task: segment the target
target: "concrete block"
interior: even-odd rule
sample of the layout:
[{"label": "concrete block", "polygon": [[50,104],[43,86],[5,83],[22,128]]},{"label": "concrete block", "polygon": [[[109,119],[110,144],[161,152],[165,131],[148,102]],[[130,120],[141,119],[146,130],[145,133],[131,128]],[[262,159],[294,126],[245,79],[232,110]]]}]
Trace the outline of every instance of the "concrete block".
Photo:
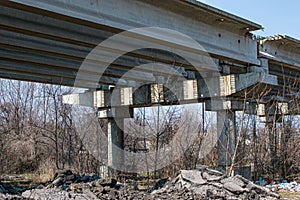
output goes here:
[{"label": "concrete block", "polygon": [[131,105],[133,104],[133,100],[132,96],[133,92],[132,93],[132,89],[131,87],[129,88],[121,88],[120,92],[121,98],[121,105]]},{"label": "concrete block", "polygon": [[105,103],[104,92],[103,90],[98,90],[100,91],[95,91],[94,94],[93,99],[94,103],[94,107],[101,108],[99,107],[104,107]]},{"label": "concrete block", "polygon": [[118,106],[131,105],[133,104],[132,93],[132,88],[130,87],[127,87],[123,88],[114,88],[113,92],[112,90],[111,101],[111,106]]},{"label": "concrete block", "polygon": [[267,84],[274,85],[278,85],[278,77],[275,75],[265,75],[267,76],[263,76],[261,82]]},{"label": "concrete block", "polygon": [[224,76],[221,76],[220,79],[220,96],[227,96],[232,94],[236,92],[236,86],[235,79],[235,75],[228,75]]},{"label": "concrete block", "polygon": [[248,72],[251,73],[265,73],[265,69],[263,67],[259,66],[249,66],[247,69]]},{"label": "concrete block", "polygon": [[276,115],[285,115],[289,114],[289,104],[285,102],[278,102],[280,103],[272,102],[274,103],[263,104],[259,104],[258,106],[258,110],[257,115],[262,117],[266,117]]},{"label": "concrete block", "polygon": [[281,103],[277,103],[277,105],[279,113],[277,114],[281,114],[285,115],[289,114],[289,108],[288,103],[284,102],[279,102]]},{"label": "concrete block", "polygon": [[79,105],[93,107],[93,93],[91,92],[87,92],[85,93],[73,94],[63,95],[63,102],[64,104]]},{"label": "concrete block", "polygon": [[159,103],[164,102],[164,89],[163,84],[153,84],[150,86],[151,90],[151,103]]},{"label": "concrete block", "polygon": [[186,100],[197,99],[198,97],[198,90],[197,81],[195,80],[185,80],[187,81],[183,81],[183,99]]},{"label": "concrete block", "polygon": [[103,110],[98,111],[98,117],[102,119],[111,118],[119,119],[126,118],[133,118],[134,115],[133,108],[125,107],[119,107],[117,108],[111,108]]},{"label": "concrete block", "polygon": [[151,94],[150,85],[143,85],[139,87],[134,89],[133,94],[133,104],[136,105],[142,105],[151,103]]},{"label": "concrete block", "polygon": [[167,102],[178,102],[183,99],[183,82],[181,81],[175,81],[171,83],[173,84],[168,84],[168,87],[164,86],[164,101]]},{"label": "concrete block", "polygon": [[267,116],[269,117],[264,116],[263,117],[259,117],[260,122],[263,123],[273,123],[275,121],[276,123],[276,116]]},{"label": "concrete block", "polygon": [[265,108],[265,104],[258,104],[257,111],[257,115],[260,116],[265,116],[266,115]]},{"label": "concrete block", "polygon": [[269,74],[269,60],[265,58],[259,58],[261,68],[263,68],[263,69],[265,73],[265,74]]},{"label": "concrete block", "polygon": [[64,95],[62,96],[63,104],[78,105],[79,105],[79,94],[67,94],[69,95]]},{"label": "concrete block", "polygon": [[206,111],[220,111],[225,110],[240,111],[244,109],[245,109],[244,102],[244,101],[226,100],[222,101],[222,100],[215,99],[217,100],[209,100],[205,101],[205,105]]},{"label": "concrete block", "polygon": [[258,106],[257,103],[246,102],[245,109],[245,113],[248,114],[252,115],[257,114],[257,110]]},{"label": "concrete block", "polygon": [[208,98],[219,97],[220,95],[220,79],[217,75],[216,77],[209,76],[204,79],[201,78],[197,80],[198,96],[200,98]]}]

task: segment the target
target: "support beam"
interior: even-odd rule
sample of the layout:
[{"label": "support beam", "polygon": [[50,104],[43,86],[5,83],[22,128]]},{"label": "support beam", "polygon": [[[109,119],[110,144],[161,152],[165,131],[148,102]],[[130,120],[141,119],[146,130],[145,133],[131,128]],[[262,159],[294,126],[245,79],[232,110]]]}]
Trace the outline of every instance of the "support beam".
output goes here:
[{"label": "support beam", "polygon": [[[105,109],[110,107],[127,106],[135,107],[148,106],[159,103],[163,105],[168,105],[194,103],[205,100],[207,104],[206,110],[210,111],[214,111],[226,109],[237,110],[245,110],[243,101],[238,101],[218,100],[218,98],[229,97],[234,94],[265,80],[261,78],[261,73],[253,72],[254,73],[240,74],[238,75],[232,74],[219,77],[218,76],[207,78],[197,77],[197,79],[191,80],[180,80],[176,79],[172,80],[166,80],[162,78],[159,83],[147,84],[143,84],[142,86],[121,88],[115,88],[113,93],[115,94],[113,99],[111,99],[112,91],[103,91],[99,90],[94,93],[94,106],[101,109]],[[213,98],[213,101],[207,100]]]},{"label": "support beam", "polygon": [[219,99],[210,99],[212,100],[207,100],[205,101],[205,105],[206,111],[220,111],[227,110],[236,111],[240,111],[245,110],[244,101],[233,100]]},{"label": "support beam", "polygon": [[112,107],[107,109],[98,111],[98,117],[101,119],[113,118],[120,119],[129,118],[133,118],[134,115],[133,108],[125,107]]}]

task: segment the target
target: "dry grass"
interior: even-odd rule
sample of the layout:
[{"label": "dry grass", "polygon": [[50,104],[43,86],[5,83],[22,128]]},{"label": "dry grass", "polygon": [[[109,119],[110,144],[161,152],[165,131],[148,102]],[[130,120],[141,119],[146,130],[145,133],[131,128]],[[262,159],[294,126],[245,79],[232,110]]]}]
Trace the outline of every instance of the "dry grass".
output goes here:
[{"label": "dry grass", "polygon": [[6,174],[1,176],[1,180],[6,183],[10,183],[10,184],[22,187],[28,187],[40,184],[45,182],[53,176],[52,174]]},{"label": "dry grass", "polygon": [[294,192],[279,192],[279,193],[281,197],[281,198],[285,198],[291,200],[300,200],[300,193]]}]

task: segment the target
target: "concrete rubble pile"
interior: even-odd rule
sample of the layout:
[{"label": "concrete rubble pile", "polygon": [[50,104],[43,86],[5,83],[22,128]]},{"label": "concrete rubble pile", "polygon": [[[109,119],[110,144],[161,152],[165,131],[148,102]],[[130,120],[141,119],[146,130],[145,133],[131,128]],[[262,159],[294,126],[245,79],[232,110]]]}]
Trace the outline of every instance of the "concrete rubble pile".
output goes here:
[{"label": "concrete rubble pile", "polygon": [[[180,174],[174,179],[166,184],[161,190],[167,190],[170,188],[186,188],[196,193],[201,195],[204,199],[244,199],[242,200],[251,199],[270,200],[275,199],[279,199],[280,197],[278,194],[273,192],[267,188],[262,187],[255,184],[239,175],[232,177],[228,177],[218,171],[210,169],[204,166],[196,170],[181,170]],[[160,190],[156,191],[156,193]]]},{"label": "concrete rubble pile", "polygon": [[227,199],[245,199],[243,200],[253,199],[268,200],[279,199],[279,195],[266,188],[254,184],[248,180],[238,175],[233,177],[228,177],[218,171],[210,169],[204,166],[196,170],[181,170],[178,176],[172,179],[163,179],[159,181],[151,191],[146,191],[134,190],[132,187],[118,183],[115,179],[103,179],[97,176],[81,176],[74,174],[69,170],[57,173],[55,175],[52,180],[45,184],[39,186],[34,189],[28,190],[22,193],[22,198],[25,199],[81,199],[184,199]]},{"label": "concrete rubble pile", "polygon": [[201,195],[196,194],[186,188],[179,189],[177,188],[173,188],[170,190],[150,193],[145,191],[141,191],[132,189],[132,187],[128,187],[118,183],[116,179],[102,179],[96,176],[79,176],[74,174],[70,171],[62,173],[57,173],[51,181],[44,186],[46,187],[40,186],[36,189],[24,191],[22,195],[23,198],[32,199],[76,199],[80,200],[81,199],[155,199],[159,198],[168,199],[202,199]]}]

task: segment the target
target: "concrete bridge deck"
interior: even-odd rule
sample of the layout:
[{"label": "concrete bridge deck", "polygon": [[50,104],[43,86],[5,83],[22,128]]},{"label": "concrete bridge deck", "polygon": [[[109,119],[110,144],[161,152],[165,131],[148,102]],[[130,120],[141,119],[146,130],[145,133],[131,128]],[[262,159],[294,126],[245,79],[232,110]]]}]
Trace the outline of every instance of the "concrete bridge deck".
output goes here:
[{"label": "concrete bridge deck", "polygon": [[[159,103],[165,105],[182,104],[198,102],[205,102],[207,110],[223,112],[229,109],[234,111],[243,109],[246,101],[251,104],[255,98],[255,102],[264,106],[263,112],[248,111],[263,117],[267,117],[282,114],[288,114],[295,103],[290,100],[299,99],[300,48],[300,41],[286,36],[277,36],[259,39],[254,37],[250,32],[262,29],[260,25],[193,0],[90,0],[86,1],[78,0],[1,0],[0,5],[0,78],[6,78],[87,88],[91,90],[83,94],[75,94],[64,97],[65,103],[86,105],[98,107],[100,112],[99,116],[111,118],[103,112],[115,107],[126,106],[130,108],[148,106]],[[122,55],[111,62],[104,60],[88,59],[89,69],[80,72],[82,76],[78,77],[78,71],[92,50],[102,42],[127,30],[123,40],[117,45],[136,47],[130,42],[134,40],[138,44],[150,44],[150,48],[140,48],[133,51],[124,52],[114,46],[107,46],[100,51],[101,56],[110,57],[118,53]],[[174,37],[174,33],[163,31],[159,33],[150,30],[139,32],[130,30],[145,27],[157,27],[175,31],[191,38],[200,44],[201,48],[180,37]],[[265,114],[272,109],[267,105],[271,100],[286,104],[284,109],[277,113]],[[195,66],[181,56],[176,54],[177,51],[190,53],[192,60],[201,64]],[[111,91],[107,89],[113,85],[117,85],[118,99],[112,102]],[[171,68],[137,67],[142,65],[146,66],[152,63],[167,65]],[[111,120],[112,135],[122,133]],[[174,87],[170,93],[171,88],[163,87],[173,77],[172,83]],[[157,101],[154,89],[163,93],[162,98]],[[162,46],[170,51],[153,48],[153,46]],[[224,153],[221,157],[219,165],[224,165]],[[220,99],[220,105],[211,104],[213,98],[215,103]],[[170,68],[177,73],[170,73]],[[228,121],[235,121],[229,116]],[[212,85],[208,90],[207,85]],[[223,132],[227,130],[218,130]]]},{"label": "concrete bridge deck", "polygon": [[[246,64],[260,64],[257,59],[256,42],[249,35],[249,31],[260,29],[259,25],[235,16],[194,1],[138,1],[134,0],[118,1],[66,1],[62,0],[52,1],[1,1],[1,28],[0,33],[1,49],[1,61],[2,77],[45,82],[72,86],[78,69],[86,56],[98,44],[114,34],[134,28],[154,26],[178,31],[191,37],[201,44],[210,56]],[[129,55],[124,56],[110,66],[111,72],[108,72],[101,82],[103,84],[114,84],[116,81],[115,77],[121,76],[125,70],[138,64],[153,62],[154,56],[147,50],[136,52],[129,52]],[[174,57],[164,52],[155,53],[155,62],[174,63]],[[170,40],[165,45],[170,46],[179,45],[175,48],[185,48],[185,44]],[[178,65],[190,65],[182,60],[177,58]],[[163,38],[156,42],[162,42],[169,39]],[[100,67],[106,67],[104,63],[98,63]],[[107,52],[114,51],[113,49],[107,49]],[[132,76],[126,78],[135,80]],[[149,73],[143,76],[148,77]]]}]

